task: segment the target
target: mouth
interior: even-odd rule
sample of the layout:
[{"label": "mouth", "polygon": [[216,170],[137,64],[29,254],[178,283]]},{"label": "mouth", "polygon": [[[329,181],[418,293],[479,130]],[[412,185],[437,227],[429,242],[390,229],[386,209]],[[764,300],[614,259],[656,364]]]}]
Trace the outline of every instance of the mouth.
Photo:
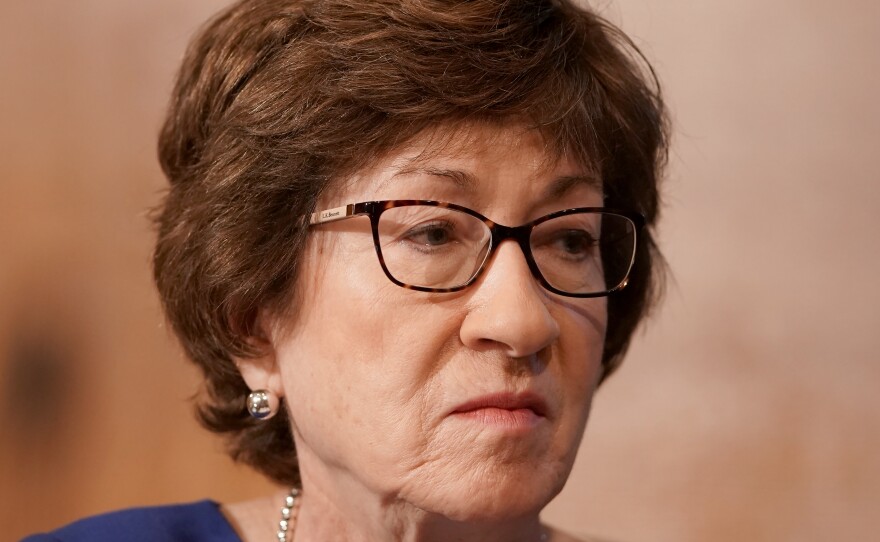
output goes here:
[{"label": "mouth", "polygon": [[459,405],[450,413],[451,417],[480,423],[486,425],[512,429],[527,429],[536,425],[547,417],[548,409],[546,401],[538,395],[530,392],[522,393],[500,393],[490,394],[473,398]]}]

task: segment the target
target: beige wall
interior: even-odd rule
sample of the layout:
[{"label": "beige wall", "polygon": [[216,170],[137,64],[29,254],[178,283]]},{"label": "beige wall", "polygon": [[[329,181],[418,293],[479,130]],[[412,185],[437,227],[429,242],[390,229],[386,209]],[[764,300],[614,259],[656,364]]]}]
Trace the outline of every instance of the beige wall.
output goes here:
[{"label": "beige wall", "polygon": [[[676,133],[661,236],[674,276],[664,309],[639,339],[622,370],[602,390],[573,476],[563,495],[547,510],[547,518],[573,530],[627,541],[868,540],[880,529],[880,347],[878,219],[880,127],[880,4],[867,0],[826,3],[788,0],[756,1],[620,0],[602,3],[610,17],[636,36],[661,73],[675,117]],[[163,182],[154,159],[154,141],[173,70],[194,27],[223,2],[7,0],[0,4],[0,479],[0,521],[4,537],[58,525],[81,515],[121,506],[202,498],[233,499],[264,491],[266,483],[227,462],[218,444],[192,422],[185,399],[195,391],[196,374],[185,364],[163,326],[148,272],[150,234],[143,211],[157,201]]]}]

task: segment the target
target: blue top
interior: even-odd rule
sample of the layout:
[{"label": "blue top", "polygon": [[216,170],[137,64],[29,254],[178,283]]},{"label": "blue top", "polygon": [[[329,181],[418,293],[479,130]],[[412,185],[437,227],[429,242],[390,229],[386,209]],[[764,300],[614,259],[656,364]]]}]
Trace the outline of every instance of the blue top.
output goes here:
[{"label": "blue top", "polygon": [[207,500],[189,504],[129,509],[104,514],[80,520],[50,533],[33,535],[25,538],[20,542],[242,542],[220,510],[217,502]]}]

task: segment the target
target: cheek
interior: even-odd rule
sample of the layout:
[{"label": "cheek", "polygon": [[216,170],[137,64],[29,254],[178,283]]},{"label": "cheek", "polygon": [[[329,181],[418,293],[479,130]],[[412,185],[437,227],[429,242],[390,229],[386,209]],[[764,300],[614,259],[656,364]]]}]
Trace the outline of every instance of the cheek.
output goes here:
[{"label": "cheek", "polygon": [[567,370],[582,372],[586,375],[600,370],[601,361],[604,351],[604,345],[607,329],[607,301],[605,297],[580,300],[574,300],[563,302],[558,308],[556,318],[560,326],[560,347],[563,351],[560,357],[572,366]]},{"label": "cheek", "polygon": [[559,349],[557,360],[559,394],[563,399],[563,410],[568,418],[561,429],[569,433],[571,439],[579,440],[588,416],[592,399],[602,373],[602,361],[607,323],[607,314],[605,297],[580,301],[563,307],[564,316],[559,315],[560,333]]},{"label": "cheek", "polygon": [[300,315],[277,352],[296,430],[308,445],[325,458],[339,462],[357,455],[375,464],[396,464],[400,461],[385,461],[384,456],[400,459],[402,451],[418,454],[426,439],[423,428],[430,417],[440,391],[436,377],[442,356],[457,335],[454,319],[436,314],[443,310],[425,301],[424,296],[393,285],[383,274],[374,253],[336,252],[339,257],[329,258],[329,250],[313,261],[329,263],[304,267],[301,283]]}]

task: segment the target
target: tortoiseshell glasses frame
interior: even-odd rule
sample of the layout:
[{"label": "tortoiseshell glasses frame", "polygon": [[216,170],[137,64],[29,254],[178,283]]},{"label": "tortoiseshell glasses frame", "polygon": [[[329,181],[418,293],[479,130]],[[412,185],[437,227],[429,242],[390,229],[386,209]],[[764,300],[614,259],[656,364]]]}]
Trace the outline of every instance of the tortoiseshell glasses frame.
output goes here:
[{"label": "tortoiseshell glasses frame", "polygon": [[[430,200],[384,200],[354,203],[313,213],[310,218],[310,226],[314,226],[360,216],[370,217],[374,245],[382,270],[390,281],[403,288],[426,292],[443,293],[463,290],[478,279],[497,248],[504,240],[513,239],[520,246],[532,275],[545,289],[558,295],[579,298],[586,298],[606,296],[625,287],[635,258],[638,234],[645,225],[645,219],[641,214],[602,207],[582,207],[565,209],[541,217],[519,226],[513,227],[498,224],[473,210],[456,204]],[[409,284],[395,277],[386,264],[380,241],[380,218],[387,210],[413,206],[435,207],[463,213],[477,219],[485,225],[490,235],[489,241],[484,254],[478,255],[481,260],[467,279],[460,284],[449,287],[438,288]],[[626,229],[622,252],[618,255],[620,267],[612,284],[606,284],[602,290],[591,292],[572,292],[557,288],[546,279],[532,252],[531,239],[533,230],[542,223],[565,216],[578,215],[597,215],[601,218],[614,217],[615,221],[626,224]]]}]

